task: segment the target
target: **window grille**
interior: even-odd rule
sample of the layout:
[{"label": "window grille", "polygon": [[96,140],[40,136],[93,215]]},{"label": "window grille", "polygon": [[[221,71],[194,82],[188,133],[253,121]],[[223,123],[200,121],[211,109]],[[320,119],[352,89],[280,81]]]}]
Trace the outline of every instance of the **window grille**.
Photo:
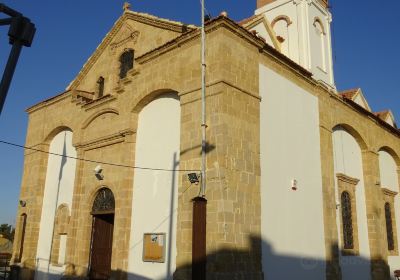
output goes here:
[{"label": "window grille", "polygon": [[93,213],[104,212],[113,212],[115,208],[115,203],[114,196],[111,190],[107,188],[103,188],[98,191],[98,192],[95,199],[93,204],[92,211]]},{"label": "window grille", "polygon": [[386,226],[387,238],[388,250],[394,250],[395,248],[394,243],[393,226],[392,224],[391,209],[389,202],[385,203],[385,212]]},{"label": "window grille", "polygon": [[119,76],[121,79],[126,77],[128,71],[133,68],[134,55],[134,51],[132,50],[126,50],[120,57],[120,71]]},{"label": "window grille", "polygon": [[343,233],[343,237],[344,249],[354,249],[353,229],[352,218],[351,200],[350,196],[348,192],[344,191],[341,195],[341,203],[342,217]]}]

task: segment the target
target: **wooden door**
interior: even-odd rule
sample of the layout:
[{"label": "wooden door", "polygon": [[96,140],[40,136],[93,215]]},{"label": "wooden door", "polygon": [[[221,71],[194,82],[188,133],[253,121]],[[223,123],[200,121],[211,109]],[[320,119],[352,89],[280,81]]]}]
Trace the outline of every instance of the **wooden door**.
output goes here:
[{"label": "wooden door", "polygon": [[91,280],[102,280],[109,279],[111,274],[111,266],[112,246],[113,234],[114,214],[104,214],[102,215],[93,215],[92,236],[91,246],[90,263],[90,271],[89,276]]}]

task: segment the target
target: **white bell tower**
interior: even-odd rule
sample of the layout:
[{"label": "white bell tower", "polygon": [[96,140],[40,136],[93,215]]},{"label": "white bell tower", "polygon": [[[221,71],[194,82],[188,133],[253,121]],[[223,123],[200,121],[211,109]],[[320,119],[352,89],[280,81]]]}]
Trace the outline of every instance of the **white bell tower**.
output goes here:
[{"label": "white bell tower", "polygon": [[281,45],[281,52],[306,69],[313,73],[314,78],[322,82],[333,89],[335,89],[333,73],[331,38],[331,31],[330,26],[332,18],[328,8],[328,0],[257,0],[257,6],[256,15],[265,14]]}]

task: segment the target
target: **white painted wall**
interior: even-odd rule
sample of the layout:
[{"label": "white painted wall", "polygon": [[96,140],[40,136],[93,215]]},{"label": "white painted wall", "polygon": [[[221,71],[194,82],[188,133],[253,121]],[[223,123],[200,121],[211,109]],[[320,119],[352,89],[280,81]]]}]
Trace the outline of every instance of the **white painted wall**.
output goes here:
[{"label": "white painted wall", "polygon": [[394,126],[394,121],[391,117],[387,117],[385,121],[392,126]]},{"label": "white painted wall", "polygon": [[369,110],[360,94],[358,94],[353,101],[362,107],[367,110]]},{"label": "white painted wall", "polygon": [[[292,24],[286,27],[287,31],[282,30],[283,27],[279,24],[274,26],[274,30],[277,34],[285,38],[285,42],[283,44],[283,53],[296,62],[302,65],[301,60],[303,55],[301,47],[299,45],[300,36],[301,36],[298,24],[297,6],[292,4],[293,1],[282,0],[278,0],[260,9],[256,10],[255,14],[260,14],[264,13],[267,17],[267,18],[271,24],[274,19],[281,15],[289,17],[292,22]],[[283,34],[287,32],[287,35]]]},{"label": "white painted wall", "polygon": [[[360,147],[354,137],[342,128],[339,127],[334,129],[333,134],[334,164],[334,174],[341,173],[360,180],[356,187],[356,205],[358,229],[359,247],[360,256],[344,256],[340,255],[340,261],[342,272],[343,280],[349,279],[354,280],[358,279],[362,280],[366,280],[370,279],[370,256],[366,210],[365,195],[363,176],[362,155]],[[338,208],[337,213],[337,222],[339,241],[339,245],[341,248],[341,242],[340,233],[342,229],[341,226],[341,216]],[[336,177],[335,182],[336,201],[340,204],[340,195],[338,192],[338,187]]]},{"label": "white painted wall", "polygon": [[264,23],[261,23],[251,28],[251,30],[255,30],[259,35],[265,39],[267,44],[268,44],[272,47],[274,47],[274,44],[271,38],[271,37],[267,31],[264,25]]},{"label": "white painted wall", "polygon": [[[260,65],[260,93],[262,100],[260,106],[261,192],[262,218],[261,223],[262,245],[262,267],[266,279],[325,279],[325,254],[322,191],[318,99],[304,90],[265,66]],[[291,190],[291,179],[296,179],[298,183],[298,191]]]},{"label": "white painted wall", "polygon": [[[176,267],[176,230],[178,187],[176,173],[167,171],[156,171],[135,169],[134,176],[131,229],[129,253],[128,275],[129,279],[142,279],[146,277],[150,279],[171,279]],[[136,144],[135,165],[139,166],[168,169],[179,169],[180,139],[180,103],[175,94],[169,94],[156,99],[146,106],[139,114]],[[142,262],[143,233],[166,233],[166,263],[160,263]]]},{"label": "white painted wall", "polygon": [[63,234],[64,235],[60,235],[60,247],[59,251],[58,264],[64,264],[65,262],[66,247],[67,241],[67,235]]},{"label": "white painted wall", "polygon": [[[313,1],[311,5],[308,5],[307,14],[308,15],[307,22],[307,26],[309,26],[308,33],[310,50],[309,48],[310,58],[311,71],[316,80],[320,80],[329,85],[334,85],[333,74],[332,54],[331,39],[331,35],[330,26],[331,16],[327,10],[323,8],[317,1]],[[318,25],[314,26],[315,18],[319,18],[322,22],[325,33],[322,37],[322,43],[321,41],[321,37],[316,31]]]},{"label": "white painted wall", "polygon": [[[314,78],[321,81],[327,85],[333,88],[335,87],[334,82],[332,57],[331,36],[330,26],[331,20],[331,13],[326,9],[316,0],[299,0],[295,1],[289,0],[277,0],[256,10],[254,14],[265,14],[268,20],[271,22],[280,15],[284,15],[290,18],[292,23],[288,27],[288,35],[283,47],[283,53],[291,59],[308,70],[313,73]],[[315,17],[320,18],[324,26],[325,32],[323,43],[320,38],[316,33],[314,24]],[[278,34],[282,32],[282,26],[274,26],[274,29]]]},{"label": "white painted wall", "polygon": [[[396,192],[399,192],[399,184],[398,179],[397,166],[395,161],[391,155],[385,151],[381,150],[379,153],[379,160],[380,176],[381,186]],[[400,244],[400,198],[398,193],[394,200],[394,206],[395,218],[397,229],[397,244]],[[393,270],[399,269],[400,265],[400,256],[389,256],[388,259],[392,279],[394,279],[393,274]]]},{"label": "white painted wall", "polygon": [[287,23],[285,20],[280,20],[275,23],[273,28],[276,34],[276,36],[279,36],[283,38],[284,40],[281,44],[281,49],[282,53],[289,57],[290,57],[289,48],[290,43],[289,28],[290,24],[289,27]]},{"label": "white painted wall", "polygon": [[[51,154],[49,153],[42,209],[39,233],[37,254],[36,271],[35,279],[59,279],[64,270],[64,267],[54,267],[49,264],[51,246],[55,213],[56,209],[62,204],[67,204],[70,208],[72,203],[75,175],[76,160]],[[72,139],[73,133],[70,131],[62,131],[54,137],[50,144],[49,151],[50,153],[66,155],[76,158],[76,151],[72,144]],[[65,248],[60,248],[60,251],[65,251]],[[62,246],[66,246],[65,242]]]}]

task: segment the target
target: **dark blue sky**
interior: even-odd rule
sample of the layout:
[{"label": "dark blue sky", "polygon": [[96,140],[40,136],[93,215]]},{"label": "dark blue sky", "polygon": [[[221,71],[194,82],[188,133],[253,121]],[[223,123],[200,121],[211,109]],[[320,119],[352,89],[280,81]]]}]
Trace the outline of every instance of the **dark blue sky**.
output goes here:
[{"label": "dark blue sky", "polygon": [[[62,92],[75,76],[116,20],[122,13],[123,0],[6,0],[2,2],[29,17],[37,25],[37,32],[32,48],[24,48],[0,119],[0,140],[24,144],[27,125],[27,115],[24,110],[42,100]],[[400,123],[400,100],[399,96],[400,66],[400,23],[398,16],[400,1],[342,1],[336,0],[331,2],[333,17],[333,28],[335,77],[337,88],[341,90],[356,87],[361,87],[373,111],[379,111],[390,107]],[[0,223],[14,223],[15,216],[23,167],[23,153],[21,149],[0,144]],[[152,14],[165,18],[196,24],[200,23],[200,1],[180,0],[159,0],[135,1],[131,0],[133,10]],[[229,0],[206,1],[206,7],[213,17],[225,9],[231,18],[238,20],[251,16],[254,12],[256,0]],[[0,73],[2,73],[10,48],[8,44],[7,27],[0,25]]]}]

